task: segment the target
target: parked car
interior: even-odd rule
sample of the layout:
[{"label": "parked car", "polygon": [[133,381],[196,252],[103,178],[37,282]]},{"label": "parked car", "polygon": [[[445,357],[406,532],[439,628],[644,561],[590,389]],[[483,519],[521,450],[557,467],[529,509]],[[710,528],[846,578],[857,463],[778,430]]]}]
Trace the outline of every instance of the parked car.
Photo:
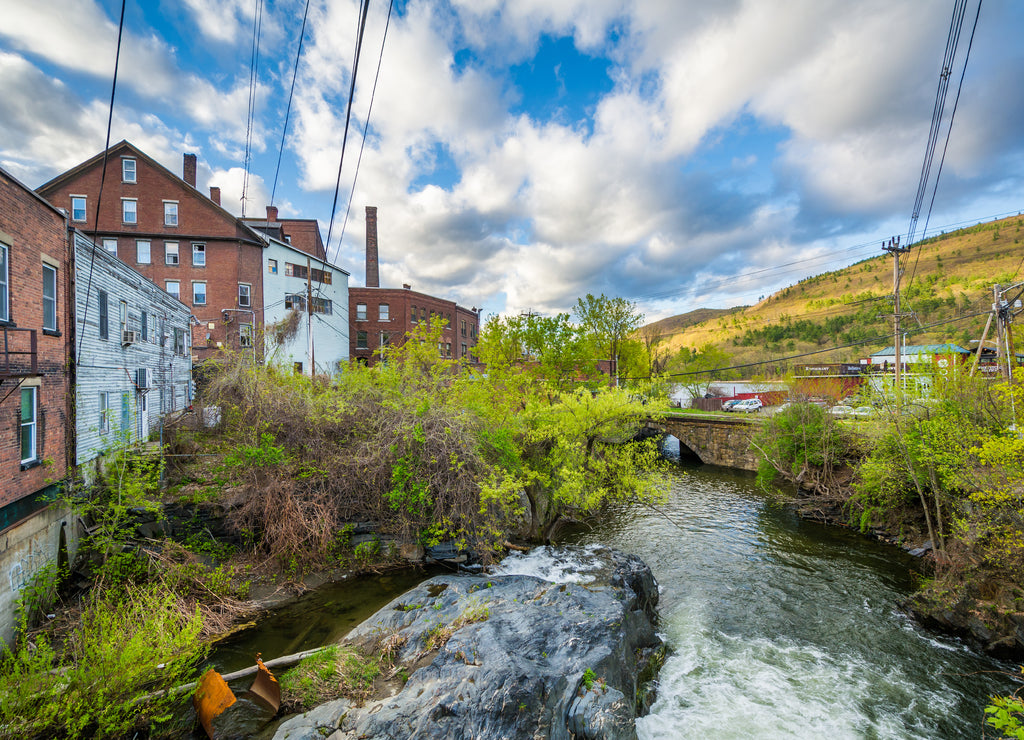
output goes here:
[{"label": "parked car", "polygon": [[742,401],[739,399],[731,399],[726,401],[722,405],[722,411],[732,411],[736,405]]},{"label": "parked car", "polygon": [[829,408],[829,414],[840,418],[844,418],[852,416],[854,411],[853,407],[846,405],[836,405]]},{"label": "parked car", "polygon": [[760,399],[756,398],[746,399],[741,401],[731,408],[730,410],[735,412],[752,413],[758,412],[764,405]]}]

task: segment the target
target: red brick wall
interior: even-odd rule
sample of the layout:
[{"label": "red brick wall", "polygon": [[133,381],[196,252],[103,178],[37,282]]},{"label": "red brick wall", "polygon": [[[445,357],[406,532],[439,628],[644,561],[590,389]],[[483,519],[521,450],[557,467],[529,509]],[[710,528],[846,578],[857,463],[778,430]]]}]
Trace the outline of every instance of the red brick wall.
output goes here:
[{"label": "red brick wall", "polygon": [[[451,344],[451,359],[460,359],[462,342],[466,342],[468,350],[476,345],[476,338],[469,336],[469,327],[479,321],[474,313],[458,306],[453,302],[405,289],[373,288],[349,288],[350,356],[351,360],[361,360],[373,364],[375,360],[373,353],[379,346],[381,332],[389,334],[391,346],[401,345],[405,340],[405,335],[421,324],[420,314],[425,310],[429,321],[432,312],[447,321],[448,325],[443,331],[442,342]],[[379,305],[388,303],[390,320],[386,322],[379,321]],[[364,322],[357,319],[357,304],[367,304],[367,318]],[[367,349],[357,348],[359,331],[367,331]],[[464,317],[467,321],[467,337],[462,339],[460,322]],[[412,321],[411,310],[414,305],[417,312],[417,321]]]},{"label": "red brick wall", "polygon": [[[37,368],[41,375],[38,396],[37,455],[48,463],[21,470],[20,427],[20,388],[16,388],[17,379],[5,378],[0,387],[0,507],[42,489],[66,475],[71,441],[71,392],[67,370],[72,329],[68,324],[70,317],[71,274],[65,219],[30,191],[0,171],[0,239],[10,247],[10,326],[35,330],[37,339]],[[57,264],[57,335],[43,333],[42,274],[43,254]],[[10,332],[11,341],[27,348],[28,340],[25,332]],[[12,358],[12,362],[25,363],[27,358]]]},{"label": "red brick wall", "polygon": [[[239,324],[254,321],[250,314],[231,311],[226,322],[221,310],[238,308],[238,283],[248,283],[251,287],[250,308],[254,310],[256,326],[262,326],[262,248],[237,226],[235,219],[181,179],[141,157],[136,156],[136,183],[122,182],[122,156],[133,156],[133,151],[122,146],[113,148],[107,160],[107,171],[98,223],[97,241],[117,236],[119,258],[163,289],[167,280],[179,280],[180,298],[203,324],[193,328],[194,354],[201,360],[217,351],[218,341],[227,347],[238,348]],[[87,221],[72,223],[91,235],[102,170],[99,162],[40,192],[55,205],[71,211],[71,195],[87,195]],[[138,224],[124,224],[122,218],[122,198],[136,198]],[[178,226],[164,225],[164,201],[178,201]],[[193,305],[192,281],[206,281],[207,305]],[[178,241],[179,264],[171,267],[165,264],[165,241]],[[192,266],[192,242],[206,243],[206,266]],[[150,240],[151,261],[149,265],[137,262],[137,241],[141,239]]]}]

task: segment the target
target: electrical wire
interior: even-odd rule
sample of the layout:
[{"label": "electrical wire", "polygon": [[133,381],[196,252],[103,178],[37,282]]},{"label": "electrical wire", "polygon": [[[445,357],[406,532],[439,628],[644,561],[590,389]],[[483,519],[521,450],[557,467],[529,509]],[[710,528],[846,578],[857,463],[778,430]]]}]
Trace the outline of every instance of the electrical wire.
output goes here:
[{"label": "electrical wire", "polygon": [[270,201],[270,206],[274,205],[278,181],[290,115],[297,75],[297,71],[302,51],[303,43],[309,8],[309,0],[306,0],[304,13],[297,46],[297,50],[290,89],[282,132]]},{"label": "electrical wire", "polygon": [[258,85],[258,72],[263,4],[263,0],[255,0],[254,5],[253,37],[250,61],[250,70],[248,104],[246,142],[243,165],[243,179],[241,199],[241,217],[245,218],[252,148],[252,134],[255,120],[256,100]]},{"label": "electrical wire", "polygon": [[[112,120],[119,65],[119,59],[123,34],[126,0],[122,0],[115,57],[115,62],[113,74],[106,137],[101,168],[101,178],[94,215],[93,232],[93,248],[91,255],[88,280],[86,289],[85,306],[82,317],[82,330],[80,334],[84,335],[89,308],[95,261],[96,247],[95,241],[98,234],[100,206],[104,187],[112,126]],[[79,342],[76,363],[80,362],[83,342]],[[69,250],[73,253],[75,249],[74,243],[69,244]]]}]

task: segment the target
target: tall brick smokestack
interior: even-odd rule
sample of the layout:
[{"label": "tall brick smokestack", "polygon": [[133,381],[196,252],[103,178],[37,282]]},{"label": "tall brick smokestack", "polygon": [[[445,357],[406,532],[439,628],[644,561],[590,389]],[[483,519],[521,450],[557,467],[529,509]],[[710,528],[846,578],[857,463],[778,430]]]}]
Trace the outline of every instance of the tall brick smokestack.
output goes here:
[{"label": "tall brick smokestack", "polygon": [[193,187],[196,187],[197,165],[197,155],[193,153],[185,153],[183,156],[183,173],[182,178],[185,182]]},{"label": "tall brick smokestack", "polygon": [[378,242],[377,225],[377,208],[373,206],[366,206],[366,287],[379,288]]}]

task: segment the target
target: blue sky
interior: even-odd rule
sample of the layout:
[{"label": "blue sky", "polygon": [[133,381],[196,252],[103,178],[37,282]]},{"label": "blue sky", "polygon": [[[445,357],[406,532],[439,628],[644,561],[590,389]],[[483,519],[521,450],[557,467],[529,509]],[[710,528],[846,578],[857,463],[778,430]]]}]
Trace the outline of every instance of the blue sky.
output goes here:
[{"label": "blue sky", "polygon": [[[407,284],[493,313],[568,310],[580,294],[601,292],[635,300],[650,320],[697,308],[746,304],[804,277],[878,254],[882,239],[908,231],[953,3],[906,0],[700,0],[412,0],[396,2],[381,55],[388,3],[371,2],[330,248],[332,260],[363,284],[364,206],[378,206],[382,285]],[[255,119],[247,125],[255,0],[128,0],[111,142],[126,138],[179,174],[183,151],[199,155],[199,187],[221,186],[225,207],[240,213],[247,130],[252,151],[245,215],[261,214],[270,201],[305,0],[264,1],[262,10]],[[33,187],[103,150],[120,3],[112,0],[0,0],[0,165]],[[1024,4],[1011,0],[984,2],[930,225],[932,231],[1024,210],[1024,47],[1017,38],[1024,25]],[[349,0],[312,0],[274,201],[283,216],[318,218],[326,238],[339,162],[359,5]],[[976,4],[971,0],[946,111],[951,107]]]}]

